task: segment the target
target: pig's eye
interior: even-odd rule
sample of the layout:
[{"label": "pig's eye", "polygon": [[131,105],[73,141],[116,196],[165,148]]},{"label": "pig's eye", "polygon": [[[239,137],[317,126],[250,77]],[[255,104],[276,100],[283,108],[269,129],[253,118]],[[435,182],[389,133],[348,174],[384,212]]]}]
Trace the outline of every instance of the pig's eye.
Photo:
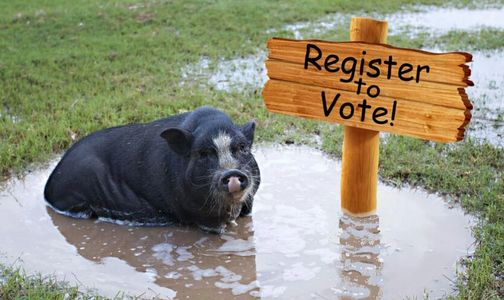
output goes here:
[{"label": "pig's eye", "polygon": [[201,159],[202,157],[202,159],[210,157],[212,154],[213,153],[211,149],[201,149],[198,153]]},{"label": "pig's eye", "polygon": [[244,144],[239,144],[235,147],[234,151],[235,153],[239,153],[244,154],[248,153],[249,151],[248,147]]}]

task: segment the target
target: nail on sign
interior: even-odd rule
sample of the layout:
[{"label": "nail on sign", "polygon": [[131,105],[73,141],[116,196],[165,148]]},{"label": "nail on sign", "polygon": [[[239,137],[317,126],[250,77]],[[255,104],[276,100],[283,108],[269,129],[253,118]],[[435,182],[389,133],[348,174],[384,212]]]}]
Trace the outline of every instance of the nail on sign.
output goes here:
[{"label": "nail on sign", "polygon": [[335,42],[302,40],[291,40],[275,38],[268,41],[269,55],[266,64],[270,80],[266,84],[262,95],[269,111],[315,119],[320,119],[345,125],[378,131],[383,131],[441,142],[450,142],[462,140],[464,136],[464,128],[470,119],[472,106],[463,88],[474,85],[468,78],[470,70],[466,63],[471,61],[472,55],[462,52],[456,52],[436,54],[418,50],[391,47],[387,45],[358,42]]}]

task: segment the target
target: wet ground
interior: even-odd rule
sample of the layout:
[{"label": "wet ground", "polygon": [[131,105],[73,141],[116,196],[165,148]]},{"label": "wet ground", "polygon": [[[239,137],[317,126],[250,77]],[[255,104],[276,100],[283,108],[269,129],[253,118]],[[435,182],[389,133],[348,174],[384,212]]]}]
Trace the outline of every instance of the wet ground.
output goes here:
[{"label": "wet ground", "polygon": [[238,225],[221,235],[209,234],[192,227],[134,227],[93,220],[80,220],[58,215],[45,206],[42,194],[44,183],[55,163],[46,168],[29,173],[23,180],[11,180],[0,193],[0,234],[2,238],[0,263],[10,264],[18,258],[25,270],[54,274],[71,282],[96,289],[102,294],[113,296],[119,290],[135,295],[182,299],[361,299],[368,298],[401,299],[407,296],[421,298],[427,292],[433,299],[451,293],[459,259],[472,252],[471,219],[458,208],[451,208],[442,198],[417,190],[392,188],[379,183],[377,215],[359,219],[343,215],[339,208],[340,163],[317,150],[306,147],[261,146],[254,152],[262,173],[263,182],[256,196],[253,215],[238,220]]},{"label": "wet ground", "polygon": [[[470,78],[476,85],[465,90],[474,106],[472,113],[473,117],[469,125],[467,135],[476,140],[488,142],[499,147],[504,147],[504,55],[501,49],[490,51],[470,51],[473,55],[473,61],[470,65],[472,72]],[[491,28],[504,29],[504,8],[494,8],[490,7],[479,9],[453,8],[440,8],[425,6],[419,6],[415,12],[403,12],[387,15],[371,15],[371,17],[388,20],[389,24],[389,35],[408,35],[413,37],[421,33],[428,33],[432,36],[439,36],[452,30],[467,31],[476,31],[484,27]],[[267,80],[267,75],[264,64],[267,54],[263,51],[251,56],[213,62],[206,58],[202,58],[199,63],[184,69],[184,80],[191,78],[206,78],[205,83],[209,83],[217,89],[227,91],[262,88]],[[294,39],[309,39],[344,25],[347,29],[351,16],[338,13],[325,16],[315,21],[294,23],[285,25],[282,30],[292,33]],[[440,44],[440,49],[422,49],[434,52],[446,52]],[[268,32],[274,35],[277,30],[271,28]],[[362,13],[362,17],[370,14]]]},{"label": "wet ground", "polygon": [[[407,32],[410,37],[426,31],[438,35],[445,33],[451,30],[473,31],[483,27],[504,28],[504,8],[494,8],[490,7],[479,9],[455,8],[442,8],[431,6],[417,6],[416,8],[401,12],[386,15],[374,13],[365,13],[346,14],[336,13],[327,15],[315,21],[301,22],[285,25],[283,29],[292,33],[295,39],[310,39],[314,34],[318,34],[333,30],[341,26],[347,28],[352,16],[358,15],[365,16],[388,21],[389,27],[389,35],[402,34]],[[273,33],[277,30],[270,29],[268,33]]]}]

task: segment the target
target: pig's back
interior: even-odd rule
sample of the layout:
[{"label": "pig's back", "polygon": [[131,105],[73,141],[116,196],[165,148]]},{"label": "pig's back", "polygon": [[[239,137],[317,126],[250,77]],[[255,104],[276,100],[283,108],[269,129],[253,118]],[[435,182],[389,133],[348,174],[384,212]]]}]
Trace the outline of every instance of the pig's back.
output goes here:
[{"label": "pig's back", "polygon": [[[166,180],[165,169],[163,159],[173,154],[165,141],[159,135],[164,129],[177,125],[184,120],[185,115],[177,115],[146,124],[134,124],[104,129],[93,133],[83,138],[69,149],[58,164],[47,182],[44,194],[48,203],[58,210],[73,213],[78,213],[83,216],[95,214],[102,217],[139,220],[161,219],[169,215],[169,207],[163,207],[155,204],[164,202],[162,198],[170,197],[169,187],[162,190],[154,188],[160,185],[160,181]],[[123,215],[116,215],[118,211]]]}]

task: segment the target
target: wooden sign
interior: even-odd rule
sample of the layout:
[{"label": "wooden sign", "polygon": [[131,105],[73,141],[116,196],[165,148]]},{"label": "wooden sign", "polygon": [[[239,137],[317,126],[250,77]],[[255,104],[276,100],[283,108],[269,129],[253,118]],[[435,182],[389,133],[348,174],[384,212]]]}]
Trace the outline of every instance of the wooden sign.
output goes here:
[{"label": "wooden sign", "polygon": [[379,132],[383,131],[441,142],[451,142],[463,140],[466,125],[470,122],[472,106],[463,88],[474,85],[468,78],[470,70],[466,64],[473,58],[469,53],[455,52],[439,54],[410,49],[398,48],[386,45],[388,25],[387,21],[353,17],[350,28],[350,42],[334,42],[314,40],[291,40],[275,38],[268,41],[269,56],[266,64],[270,80],[266,84],[263,91],[264,102],[269,110],[273,112],[338,123],[345,125],[342,156],[341,185],[341,207],[344,212],[359,216],[373,214],[376,208],[379,156]]},{"label": "wooden sign", "polygon": [[266,64],[270,80],[266,84],[263,93],[265,103],[269,111],[339,123],[344,125],[378,131],[385,131],[440,142],[450,142],[462,140],[464,136],[464,128],[470,119],[472,106],[463,88],[474,84],[468,79],[470,70],[466,63],[471,61],[472,57],[469,53],[457,52],[438,54],[423,51],[392,47],[387,45],[358,42],[333,42],[309,40],[290,40],[274,38],[268,42],[269,56]]}]

